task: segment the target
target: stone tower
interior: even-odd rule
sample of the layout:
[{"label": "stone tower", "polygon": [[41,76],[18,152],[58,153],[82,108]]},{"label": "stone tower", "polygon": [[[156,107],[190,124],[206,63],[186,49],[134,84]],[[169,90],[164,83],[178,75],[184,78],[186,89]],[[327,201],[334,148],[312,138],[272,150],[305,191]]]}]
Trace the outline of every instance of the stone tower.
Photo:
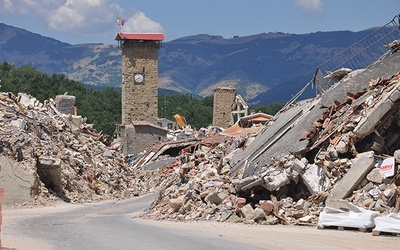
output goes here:
[{"label": "stone tower", "polygon": [[119,42],[119,45],[122,50],[122,125],[130,124],[136,121],[146,121],[153,124],[157,124],[158,112],[158,51],[164,38],[163,34],[156,34],[118,33],[115,39]]},{"label": "stone tower", "polygon": [[213,120],[213,125],[215,126],[219,126],[223,128],[227,128],[231,126],[232,124],[231,120],[232,114],[231,116],[232,106],[235,100],[236,90],[235,88],[231,87],[218,87],[214,89]]}]

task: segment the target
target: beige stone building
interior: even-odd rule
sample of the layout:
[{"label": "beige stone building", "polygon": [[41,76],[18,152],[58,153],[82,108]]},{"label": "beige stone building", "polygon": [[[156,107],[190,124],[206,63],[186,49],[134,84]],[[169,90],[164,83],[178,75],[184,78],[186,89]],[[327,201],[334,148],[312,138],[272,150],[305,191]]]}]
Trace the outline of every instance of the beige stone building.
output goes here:
[{"label": "beige stone building", "polygon": [[232,105],[234,104],[235,100],[236,93],[236,89],[232,87],[217,87],[214,91],[213,117],[213,124],[214,126],[218,126],[223,128],[227,128],[233,125],[232,120]]},{"label": "beige stone building", "polygon": [[168,129],[163,128],[157,125],[151,123],[138,121],[133,123],[124,125],[125,126],[120,126],[120,134],[124,139],[122,143],[122,151],[124,156],[126,156],[134,154],[138,154],[142,152],[147,149],[151,148],[155,142],[163,141],[166,136],[168,132]]},{"label": "beige stone building", "polygon": [[120,137],[122,142],[123,152],[125,156],[139,153],[152,146],[155,142],[162,141],[166,136],[167,130],[157,126],[158,112],[158,51],[164,38],[164,34],[154,34],[118,33],[115,40],[117,40],[122,51],[122,121],[118,128],[118,137]]},{"label": "beige stone building", "polygon": [[120,47],[122,51],[122,125],[130,123],[134,121],[146,121],[152,123],[157,124],[158,112],[158,51],[164,38],[163,34],[134,34],[118,33],[115,39],[119,42]]}]

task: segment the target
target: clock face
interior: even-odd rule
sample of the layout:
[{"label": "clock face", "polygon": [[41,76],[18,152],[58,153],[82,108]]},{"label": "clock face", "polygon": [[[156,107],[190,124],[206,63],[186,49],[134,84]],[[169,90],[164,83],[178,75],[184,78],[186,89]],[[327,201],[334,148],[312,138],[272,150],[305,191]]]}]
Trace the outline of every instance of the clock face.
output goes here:
[{"label": "clock face", "polygon": [[136,73],[134,76],[134,78],[135,82],[140,83],[142,83],[144,79],[144,75],[140,73]]}]

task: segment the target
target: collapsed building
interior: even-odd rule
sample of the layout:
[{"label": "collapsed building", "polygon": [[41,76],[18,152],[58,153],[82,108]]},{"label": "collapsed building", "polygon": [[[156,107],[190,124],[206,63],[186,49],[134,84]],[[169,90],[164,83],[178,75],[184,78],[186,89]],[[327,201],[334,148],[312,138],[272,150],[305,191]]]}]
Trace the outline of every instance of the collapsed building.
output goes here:
[{"label": "collapsed building", "polygon": [[[385,216],[399,211],[400,203],[398,186],[400,182],[397,165],[400,161],[399,128],[400,75],[398,43],[393,42],[388,45],[389,51],[376,61],[364,69],[352,70],[344,68],[325,76],[335,81],[335,85],[319,86],[324,92],[313,99],[301,101],[287,106],[276,115],[263,124],[263,128],[252,133],[242,134],[216,133],[211,127],[205,138],[182,150],[172,163],[165,166],[171,174],[169,185],[163,189],[151,209],[143,216],[155,219],[240,221],[247,223],[275,224],[332,225],[318,220],[326,217],[327,211],[342,212],[350,212],[355,205],[359,213],[365,210]],[[226,125],[228,120],[225,112],[220,120]],[[231,89],[222,88],[217,91],[231,93]],[[363,223],[370,229],[375,223]],[[396,232],[400,232],[399,222],[396,222]],[[232,127],[226,130],[236,131]]]},{"label": "collapsed building", "polygon": [[86,124],[86,119],[76,114],[74,107],[75,96],[61,95],[42,103],[35,98],[21,92],[16,96],[10,93],[2,92],[0,96],[0,120],[2,125],[0,135],[0,162],[1,186],[6,190],[1,203],[5,206],[20,206],[26,204],[45,204],[52,201],[61,199],[67,202],[92,202],[105,199],[120,199],[147,193],[155,189],[159,184],[152,181],[162,182],[161,176],[158,181],[154,178],[149,182],[150,171],[142,171],[129,168],[120,152],[119,142],[111,143],[107,140],[107,136],[93,129],[93,124]]},{"label": "collapsed building", "polygon": [[[278,223],[316,225],[320,214],[327,205],[331,208],[342,209],[344,199],[362,208],[379,212],[386,215],[399,209],[397,196],[400,180],[396,166],[400,160],[399,120],[400,110],[400,66],[396,63],[400,58],[400,54],[393,53],[387,56],[358,74],[343,78],[334,87],[315,99],[299,102],[286,108],[270,121],[258,132],[242,136],[219,133],[210,133],[204,138],[182,150],[172,163],[166,165],[164,169],[170,172],[170,184],[161,191],[151,210],[146,213],[145,217],[156,219],[240,221],[251,223],[274,224]],[[383,161],[389,159],[389,165]]]},{"label": "collapsed building", "polygon": [[[56,97],[56,101],[49,100],[42,104],[27,94],[0,93],[1,132],[0,137],[1,181],[6,190],[3,203],[13,205],[28,202],[40,204],[57,197],[69,202],[87,202],[115,198],[120,199],[155,191],[160,188],[159,196],[142,216],[155,219],[228,221],[267,224],[333,225],[326,222],[332,212],[357,210],[361,214],[373,211],[369,219],[397,213],[400,208],[399,190],[400,180],[398,166],[400,159],[400,72],[398,42],[388,44],[389,51],[376,62],[361,70],[352,71],[345,68],[328,74],[336,83],[325,90],[315,98],[289,104],[275,116],[259,113],[247,114],[247,106],[233,88],[217,88],[215,93],[229,100],[222,106],[215,105],[213,126],[201,129],[191,137],[180,140],[164,141],[159,137],[166,137],[168,130],[155,125],[157,113],[153,99],[143,107],[131,100],[123,108],[123,122],[118,130],[122,139],[111,143],[107,142],[104,135],[95,131],[74,109],[74,98],[66,95]],[[127,99],[135,91],[154,94],[156,68],[150,74],[147,69],[153,67],[161,36],[118,37],[129,50],[132,45],[142,56],[137,63],[125,57],[128,71],[124,89]],[[148,147],[146,151],[125,160],[127,155],[138,152],[139,148],[129,148],[133,141],[146,141],[150,144],[140,144],[140,149]],[[144,108],[135,112],[130,111],[138,107]],[[364,223],[369,229],[372,223]],[[138,69],[137,65],[146,65]]]}]

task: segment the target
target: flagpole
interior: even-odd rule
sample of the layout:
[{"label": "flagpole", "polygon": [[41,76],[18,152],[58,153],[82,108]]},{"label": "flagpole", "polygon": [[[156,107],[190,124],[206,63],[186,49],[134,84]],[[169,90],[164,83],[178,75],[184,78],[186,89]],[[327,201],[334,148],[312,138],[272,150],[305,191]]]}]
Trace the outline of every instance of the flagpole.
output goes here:
[{"label": "flagpole", "polygon": [[124,26],[124,25],[126,21],[124,18],[117,16],[117,35],[119,33],[121,28],[119,27],[118,26]]}]

